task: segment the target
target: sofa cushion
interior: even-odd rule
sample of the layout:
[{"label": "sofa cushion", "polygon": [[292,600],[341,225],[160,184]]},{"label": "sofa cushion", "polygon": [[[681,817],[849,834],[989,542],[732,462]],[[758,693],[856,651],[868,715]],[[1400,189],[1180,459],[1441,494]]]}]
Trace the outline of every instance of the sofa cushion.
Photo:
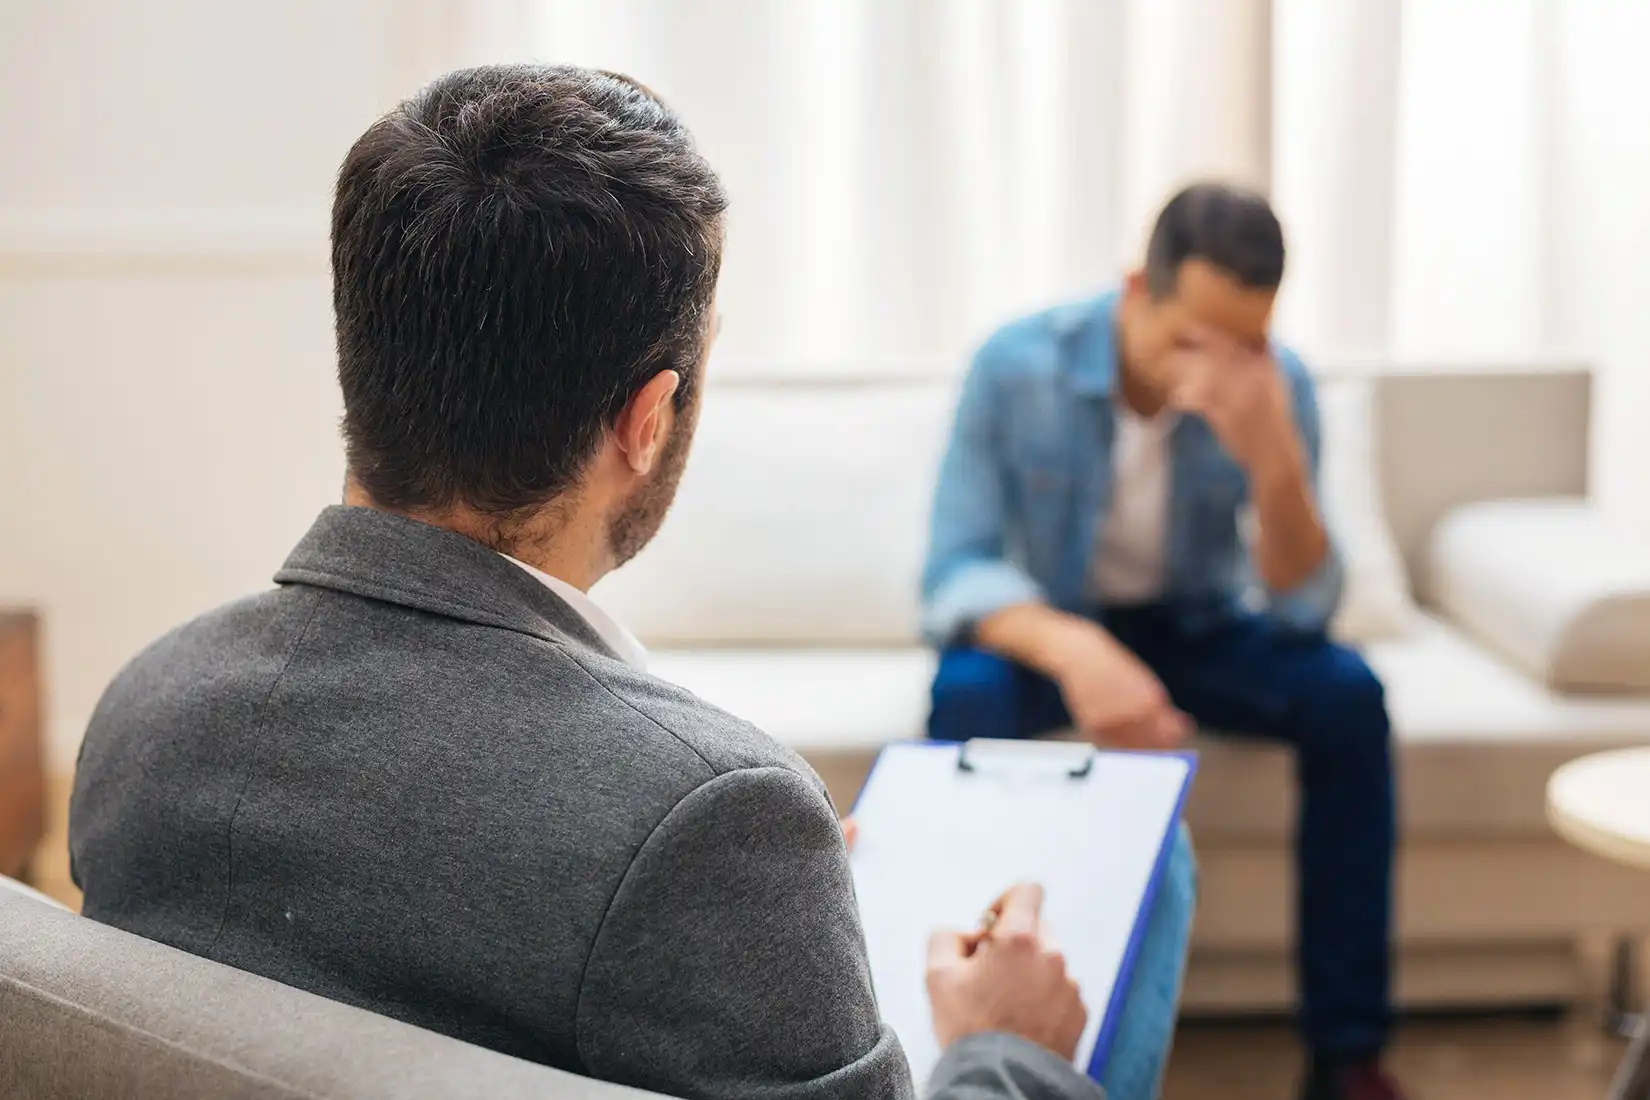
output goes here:
[{"label": "sofa cushion", "polygon": [[602,582],[592,595],[649,645],[904,645],[916,639],[918,584],[932,484],[951,414],[951,387],[937,382],[856,387],[710,387],[676,504],[658,537],[633,563]]},{"label": "sofa cushion", "polygon": [[[1595,749],[1650,740],[1650,699],[1575,698],[1553,693],[1494,657],[1442,622],[1420,615],[1408,636],[1368,646],[1365,653],[1385,684],[1400,755],[1404,825],[1411,834],[1546,834],[1542,794],[1548,774],[1566,760]],[[877,748],[890,740],[921,736],[934,660],[928,651],[911,648],[870,650],[663,650],[653,653],[652,671],[757,724],[807,757],[825,775],[839,804],[849,804]],[[1206,755],[1187,813],[1203,843],[1264,838],[1280,842],[1291,833],[1295,794],[1289,755],[1274,748],[1205,737],[1198,746]]]},{"label": "sofa cushion", "polygon": [[1597,507],[1582,499],[1559,499],[1481,503],[1457,509],[1441,522],[1432,539],[1429,566],[1435,602],[1470,633],[1540,681],[1562,690],[1650,693],[1650,544],[1610,525]]},{"label": "sofa cushion", "polygon": [[936,662],[931,650],[908,646],[877,649],[657,649],[650,654],[648,670],[753,723],[787,745],[810,756],[849,753],[872,753],[889,742],[921,736]]}]

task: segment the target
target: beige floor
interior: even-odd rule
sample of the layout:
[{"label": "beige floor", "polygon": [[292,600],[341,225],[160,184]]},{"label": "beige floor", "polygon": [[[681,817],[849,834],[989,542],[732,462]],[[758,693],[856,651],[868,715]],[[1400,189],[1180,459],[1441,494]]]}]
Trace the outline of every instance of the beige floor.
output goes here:
[{"label": "beige floor", "polygon": [[[1484,1020],[1434,1020],[1411,1022],[1403,1027],[1392,1051],[1392,1065],[1417,1100],[1602,1100],[1623,1044],[1604,1038],[1597,1028],[1579,1021],[1495,1018]],[[1290,1100],[1294,1094],[1300,1056],[1288,1027],[1273,1023],[1199,1023],[1186,1026],[1178,1040],[1165,1088],[1165,1100]],[[50,832],[33,869],[37,886],[76,908],[80,898],[68,876],[64,823],[68,798],[67,783],[55,783],[50,803]]]}]

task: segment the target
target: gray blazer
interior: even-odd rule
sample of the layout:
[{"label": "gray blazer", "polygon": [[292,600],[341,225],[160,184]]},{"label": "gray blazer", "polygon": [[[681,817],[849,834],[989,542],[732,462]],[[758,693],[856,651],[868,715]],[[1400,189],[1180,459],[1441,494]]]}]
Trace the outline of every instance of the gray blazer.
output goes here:
[{"label": "gray blazer", "polygon": [[[820,781],[802,760],[752,726],[617,660],[580,616],[524,571],[460,535],[372,510],[327,508],[275,578],[280,587],[208,614],[162,638],[119,674],[102,699],[85,738],[71,809],[70,848],[88,916],[190,952],[499,1051],[584,1074],[678,1096],[811,1100],[910,1096],[914,1090],[900,1044],[878,1018],[844,845]],[[979,1036],[951,1050],[933,1085],[947,1099],[1095,1097],[1098,1089],[1054,1056],[1008,1036]]]}]

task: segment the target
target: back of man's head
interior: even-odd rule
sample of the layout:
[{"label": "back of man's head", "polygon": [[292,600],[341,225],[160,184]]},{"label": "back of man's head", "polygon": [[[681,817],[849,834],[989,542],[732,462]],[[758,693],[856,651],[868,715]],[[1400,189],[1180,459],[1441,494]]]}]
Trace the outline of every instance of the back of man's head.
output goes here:
[{"label": "back of man's head", "polygon": [[332,248],[337,344],[350,477],[377,507],[437,515],[461,509],[503,521],[536,508],[575,486],[609,424],[635,392],[662,370],[679,372],[678,408],[691,404],[720,264],[725,193],[679,118],[645,88],[622,76],[571,67],[487,66],[446,75],[378,121],[354,144],[340,171],[333,213]]}]

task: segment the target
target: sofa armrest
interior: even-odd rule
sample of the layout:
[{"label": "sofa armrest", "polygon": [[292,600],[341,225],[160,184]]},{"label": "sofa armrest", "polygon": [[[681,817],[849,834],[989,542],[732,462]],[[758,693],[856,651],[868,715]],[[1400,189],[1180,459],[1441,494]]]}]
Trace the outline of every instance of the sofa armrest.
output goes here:
[{"label": "sofa armrest", "polygon": [[1650,691],[1650,547],[1610,524],[1591,503],[1575,497],[1473,504],[1453,510],[1436,527],[1428,548],[1434,606],[1466,632],[1550,687],[1571,691]]}]

